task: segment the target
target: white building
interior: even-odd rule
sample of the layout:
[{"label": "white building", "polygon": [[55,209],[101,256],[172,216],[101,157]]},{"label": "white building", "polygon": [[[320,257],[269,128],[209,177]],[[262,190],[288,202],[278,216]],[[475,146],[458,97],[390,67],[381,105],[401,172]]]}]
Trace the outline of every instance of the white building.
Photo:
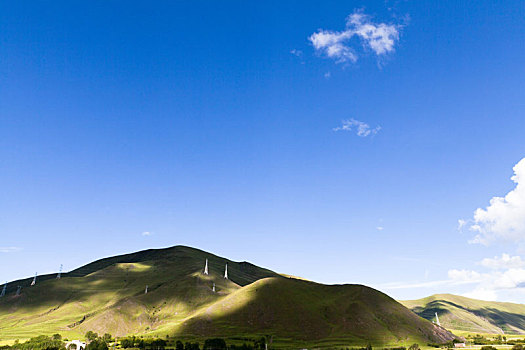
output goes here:
[{"label": "white building", "polygon": [[73,340],[71,341],[66,343],[66,349],[71,350],[75,349],[78,350],[84,350],[86,347],[86,343],[78,340]]}]

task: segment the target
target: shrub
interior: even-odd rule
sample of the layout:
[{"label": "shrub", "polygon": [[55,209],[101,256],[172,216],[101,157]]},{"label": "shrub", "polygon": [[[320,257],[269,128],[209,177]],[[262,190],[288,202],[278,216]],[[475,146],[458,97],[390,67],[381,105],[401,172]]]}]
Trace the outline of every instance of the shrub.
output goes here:
[{"label": "shrub", "polygon": [[108,348],[107,343],[100,338],[97,338],[89,343],[86,347],[86,350],[108,350]]},{"label": "shrub", "polygon": [[11,348],[14,349],[27,350],[31,349],[52,350],[65,350],[64,344],[61,340],[57,340],[47,336],[42,335],[37,337],[32,338],[24,343],[20,343],[16,342]]},{"label": "shrub", "polygon": [[483,346],[482,345],[481,350],[497,350],[495,347],[491,346]]}]

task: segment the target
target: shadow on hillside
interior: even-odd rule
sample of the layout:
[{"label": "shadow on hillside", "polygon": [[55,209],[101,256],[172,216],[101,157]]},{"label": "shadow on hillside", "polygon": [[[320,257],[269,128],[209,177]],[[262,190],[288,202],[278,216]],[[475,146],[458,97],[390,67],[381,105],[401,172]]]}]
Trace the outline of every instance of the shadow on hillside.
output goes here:
[{"label": "shadow on hillside", "polygon": [[489,308],[473,309],[445,300],[435,300],[429,303],[428,303],[426,307],[417,307],[412,310],[420,316],[428,320],[434,320],[436,311],[440,315],[449,313],[453,313],[445,307],[448,305],[463,310],[477,316],[485,319],[494,325],[500,328],[506,332],[517,332],[513,327],[525,330],[525,315],[503,311],[495,308]]}]

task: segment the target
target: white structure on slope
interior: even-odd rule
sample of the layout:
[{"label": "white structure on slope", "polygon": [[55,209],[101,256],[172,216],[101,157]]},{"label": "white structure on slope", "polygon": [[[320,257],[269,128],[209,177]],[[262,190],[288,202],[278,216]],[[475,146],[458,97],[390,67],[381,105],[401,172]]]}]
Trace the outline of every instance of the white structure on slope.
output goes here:
[{"label": "white structure on slope", "polygon": [[435,313],[436,319],[436,324],[439,326],[441,326],[438,316],[437,312]]},{"label": "white structure on slope", "polygon": [[206,259],[204,271],[204,274],[206,275],[210,274],[208,272],[208,259]]},{"label": "white structure on slope", "polygon": [[20,295],[22,287],[20,286],[18,286],[17,290],[15,295],[18,296]]},{"label": "white structure on slope", "polygon": [[216,292],[216,286],[214,282],[213,284],[212,291],[215,292]]},{"label": "white structure on slope", "polygon": [[71,350],[73,349],[69,348],[72,346],[70,345],[74,345],[76,350],[84,350],[86,347],[86,343],[78,340],[73,340],[71,341],[66,343],[66,349]]},{"label": "white structure on slope", "polygon": [[59,271],[57,275],[56,279],[60,279],[61,278],[61,274],[63,269],[63,265],[61,263]]},{"label": "white structure on slope", "polygon": [[3,287],[1,294],[0,292],[0,297],[3,297],[5,295],[7,286],[7,280]]},{"label": "white structure on slope", "polygon": [[37,274],[36,272],[33,280],[31,283],[31,286],[34,286],[36,284]]},{"label": "white structure on slope", "polygon": [[148,292],[148,285],[146,285],[145,292],[146,295]]},{"label": "white structure on slope", "polygon": [[224,278],[227,279],[228,279],[228,265],[226,262],[225,269]]}]

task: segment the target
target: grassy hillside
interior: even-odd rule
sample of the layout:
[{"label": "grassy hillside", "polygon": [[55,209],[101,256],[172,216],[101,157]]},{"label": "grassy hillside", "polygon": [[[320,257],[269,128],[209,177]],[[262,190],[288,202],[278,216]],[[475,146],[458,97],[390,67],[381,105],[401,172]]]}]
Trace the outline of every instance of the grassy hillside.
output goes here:
[{"label": "grassy hillside", "polygon": [[506,334],[525,334],[525,305],[512,303],[483,301],[450,294],[438,294],[423,299],[400,302],[420,316],[429,320],[434,320],[437,311],[441,325],[448,329],[464,331],[475,333]]},{"label": "grassy hillside", "polygon": [[295,339],[310,341],[322,339],[357,344],[365,344],[369,342],[376,344],[390,344],[416,342],[424,343],[433,342],[445,342],[453,339],[453,335],[421,318],[388,296],[374,289],[360,285],[324,285],[302,280],[277,278],[266,278],[238,290],[203,309],[182,324],[181,330],[185,333],[204,335],[225,335],[233,336],[249,332],[279,335],[286,329],[286,335]]},{"label": "grassy hillside", "polygon": [[[36,286],[30,286],[31,279],[15,281],[8,284],[7,296],[0,299],[0,340],[8,339],[23,339],[36,334],[58,332],[70,337],[84,334],[86,330],[106,331],[116,335],[125,335],[132,332],[147,333],[167,323],[175,324],[200,307],[210,303],[224,295],[261,278],[280,275],[246,262],[237,263],[193,248],[178,246],[172,248],[146,251],[99,260],[66,274],[59,281],[55,278],[38,278]],[[207,277],[201,273],[206,258],[209,259],[209,269],[210,273]],[[224,266],[228,262],[230,280],[223,279]],[[21,295],[15,296],[17,284],[23,287]],[[213,281],[217,284],[217,293],[212,292]],[[148,294],[144,294],[146,284],[149,290]]]},{"label": "grassy hillside", "polygon": [[[31,279],[10,282],[6,297],[0,298],[0,341],[29,338],[34,335],[60,333],[67,338],[80,338],[89,330],[121,336],[132,334],[151,336],[181,336],[202,338],[210,336],[241,337],[253,337],[272,334],[281,342],[323,342],[364,345],[369,341],[376,344],[396,344],[414,341],[425,342],[443,342],[453,338],[451,334],[416,315],[384,294],[366,287],[353,285],[328,286],[282,276],[272,271],[244,262],[234,262],[193,248],[178,246],[173,248],[145,251],[99,260],[63,275],[58,281],[54,275],[38,279],[36,286],[30,286]],[[202,273],[205,259],[209,260],[209,276]],[[223,279],[224,267],[227,262],[230,279]],[[17,284],[23,287],[21,296],[15,296]],[[212,283],[216,283],[216,292],[212,291]]]}]

